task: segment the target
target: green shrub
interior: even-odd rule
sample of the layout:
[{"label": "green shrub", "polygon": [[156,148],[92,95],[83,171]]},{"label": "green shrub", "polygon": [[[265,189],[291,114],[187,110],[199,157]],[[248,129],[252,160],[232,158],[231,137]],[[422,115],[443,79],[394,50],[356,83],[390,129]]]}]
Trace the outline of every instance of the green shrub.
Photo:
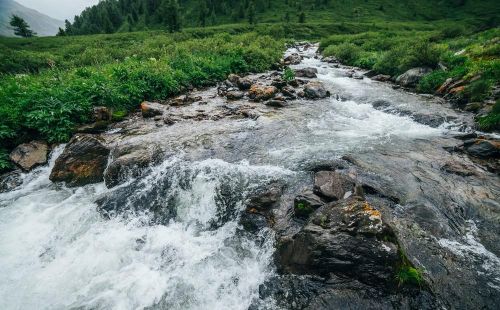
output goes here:
[{"label": "green shrub", "polygon": [[348,65],[354,65],[354,63],[359,57],[362,51],[360,47],[352,43],[343,43],[339,45],[329,46],[324,50],[324,56],[334,56],[342,62]]},{"label": "green shrub", "polygon": [[417,91],[424,93],[434,93],[446,80],[449,76],[449,73],[442,70],[436,70],[426,75],[420,80],[418,85],[417,86]]},{"label": "green shrub", "polygon": [[480,79],[469,84],[465,89],[464,93],[471,102],[482,101],[484,100],[490,95],[491,87],[492,86],[490,81],[484,79]]},{"label": "green shrub", "polygon": [[0,150],[0,173],[8,170],[12,168],[12,164],[9,159],[9,155],[8,151],[2,148]]},{"label": "green shrub", "polygon": [[488,115],[478,118],[478,122],[480,129],[487,131],[498,130],[500,130],[500,100],[497,100],[491,111]]},{"label": "green shrub", "polygon": [[291,81],[295,79],[295,72],[291,69],[288,67],[286,67],[283,74],[283,80],[287,81],[287,82]]},{"label": "green shrub", "polygon": [[455,38],[462,35],[466,32],[464,27],[463,25],[455,24],[454,25],[450,25],[442,29],[440,33],[440,38],[445,39]]}]

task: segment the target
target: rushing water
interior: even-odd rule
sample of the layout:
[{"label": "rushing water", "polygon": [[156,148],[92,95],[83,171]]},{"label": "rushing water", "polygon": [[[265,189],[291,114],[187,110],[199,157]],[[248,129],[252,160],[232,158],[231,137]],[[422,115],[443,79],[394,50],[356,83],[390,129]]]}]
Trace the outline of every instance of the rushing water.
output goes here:
[{"label": "rushing water", "polygon": [[[407,108],[425,110],[431,106],[426,99],[395,90],[384,84],[346,78],[344,69],[335,69],[311,57],[300,65],[319,68],[319,78],[336,94],[341,94],[343,101],[334,97],[314,103],[305,101],[282,110],[280,115],[260,117],[257,121],[239,120],[199,123],[200,128],[206,126],[217,130],[200,129],[217,141],[223,131],[234,140],[244,141],[233,150],[226,148],[225,153],[194,161],[179,154],[154,167],[146,177],[111,190],[100,184],[71,189],[49,182],[48,176],[55,159],[62,149],[55,150],[49,165],[23,176],[24,186],[12,192],[0,194],[0,309],[139,309],[152,306],[164,309],[247,309],[251,304],[258,305],[259,286],[275,272],[273,263],[274,237],[272,231],[262,231],[258,237],[245,233],[237,223],[249,189],[272,180],[291,180],[300,178],[300,166],[308,161],[339,157],[347,153],[382,146],[400,145],[414,139],[438,136],[447,131],[446,127],[432,128],[414,122],[410,116],[402,116],[375,110],[370,103],[381,98]],[[123,204],[170,206],[174,211],[168,221],[157,221],[146,211],[105,218],[98,212],[96,200],[118,196]],[[119,191],[132,186],[135,191]],[[266,301],[268,307],[272,307],[272,301]]]}]

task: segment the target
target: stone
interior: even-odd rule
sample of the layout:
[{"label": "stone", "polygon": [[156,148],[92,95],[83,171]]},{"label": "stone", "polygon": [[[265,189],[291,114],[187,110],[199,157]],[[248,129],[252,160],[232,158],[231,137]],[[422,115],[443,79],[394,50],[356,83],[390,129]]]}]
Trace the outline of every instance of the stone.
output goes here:
[{"label": "stone", "polygon": [[333,171],[320,171],[315,173],[314,180],[314,193],[330,201],[343,199],[347,193],[354,191],[354,183],[349,179],[345,176],[337,172]]},{"label": "stone", "polygon": [[265,104],[268,106],[278,108],[286,107],[287,106],[286,101],[279,100],[274,99],[267,101]]},{"label": "stone", "polygon": [[259,211],[267,211],[279,201],[282,195],[283,191],[283,185],[277,182],[273,182],[265,186],[258,188],[250,194],[246,201],[247,207],[249,209],[255,209]]},{"label": "stone", "polygon": [[309,99],[320,99],[325,98],[330,96],[330,92],[326,90],[326,89],[322,83],[318,81],[310,81],[304,88],[304,96]]},{"label": "stone", "polygon": [[232,85],[236,86],[241,77],[235,74],[229,74],[229,75],[227,79]]},{"label": "stone", "polygon": [[294,213],[296,217],[302,218],[306,218],[316,210],[325,204],[321,199],[321,198],[316,195],[311,191],[306,191],[301,194],[295,197],[294,202]]},{"label": "stone", "polygon": [[164,124],[168,126],[171,126],[175,124],[176,122],[176,120],[169,116],[166,116],[163,120]]},{"label": "stone", "polygon": [[97,106],[93,108],[93,119],[95,122],[104,121],[111,121],[113,117],[112,114],[113,116],[112,110],[107,107],[103,106]]},{"label": "stone", "polygon": [[286,237],[280,240],[278,251],[280,266],[286,272],[300,274],[316,275],[328,278],[332,276],[337,276],[354,279],[372,285],[390,285],[394,280],[395,271],[400,260],[397,242],[391,241],[395,239],[393,231],[382,219],[381,213],[370,203],[353,199],[343,201],[323,206],[314,213],[304,227],[296,234],[292,238]]},{"label": "stone", "polygon": [[48,148],[47,143],[40,141],[30,141],[32,142],[22,144],[18,146],[11,152],[9,157],[11,161],[21,168],[25,171],[29,171],[37,166],[45,164],[47,162]]},{"label": "stone", "polygon": [[465,107],[464,108],[465,111],[473,112],[477,112],[483,108],[483,104],[480,102],[470,102],[472,103],[467,103]]},{"label": "stone", "polygon": [[0,175],[0,193],[8,192],[13,190],[22,185],[23,183],[20,170],[16,170]]},{"label": "stone", "polygon": [[284,61],[285,65],[294,65],[298,64],[302,61],[302,57],[298,54],[296,53],[294,53],[290,55],[286,57],[285,57]]},{"label": "stone", "polygon": [[102,182],[104,179],[104,171],[107,165],[109,149],[103,145],[99,139],[91,135],[75,135],[66,146],[62,154],[58,157],[52,170],[49,179],[54,182],[66,182],[66,185],[70,187],[81,186],[89,184]]},{"label": "stone", "polygon": [[478,139],[471,145],[466,148],[467,153],[475,157],[484,158],[496,158],[500,157],[500,142],[495,140]]},{"label": "stone", "polygon": [[188,95],[182,95],[175,98],[170,101],[170,105],[175,106],[182,106],[191,104],[195,102],[203,100],[202,99],[202,97],[198,96],[193,96],[195,97]]},{"label": "stone", "polygon": [[313,78],[317,78],[317,75],[318,71],[316,68],[312,68],[308,67],[308,68],[299,69],[295,70],[295,76],[298,77]]},{"label": "stone", "polygon": [[249,90],[251,87],[253,83],[249,78],[240,78],[237,83],[238,88],[241,90]]},{"label": "stone", "polygon": [[436,92],[438,94],[445,94],[448,90],[449,86],[453,83],[454,80],[452,78],[448,78],[438,89]]},{"label": "stone", "polygon": [[401,75],[396,78],[396,83],[402,86],[407,87],[414,87],[419,82],[422,77],[431,72],[432,72],[432,69],[424,67],[420,67],[422,68],[414,68],[407,71]]},{"label": "stone", "polygon": [[476,175],[476,173],[474,167],[470,165],[456,161],[451,160],[447,162],[441,167],[441,170],[454,174],[462,176],[467,176]]},{"label": "stone", "polygon": [[130,177],[137,177],[141,175],[143,169],[148,167],[149,165],[157,163],[161,158],[162,151],[154,145],[123,145],[114,149],[111,154],[113,159],[106,170],[104,176],[104,180],[107,187],[110,188],[114,187],[123,183]]},{"label": "stone", "polygon": [[230,100],[238,100],[243,98],[244,97],[244,93],[240,91],[228,91],[226,95],[227,99]]},{"label": "stone", "polygon": [[268,86],[261,84],[253,84],[250,89],[249,92],[249,97],[255,101],[263,101],[268,100],[274,97],[275,94],[278,93],[278,89],[274,86]]},{"label": "stone", "polygon": [[95,122],[90,124],[86,124],[79,127],[76,130],[77,133],[83,133],[94,134],[101,133],[107,130],[108,127],[110,123],[109,121],[97,121]]},{"label": "stone", "polygon": [[384,82],[385,82],[389,81],[391,78],[391,76],[389,75],[378,74],[380,75],[376,75],[370,79],[377,81]]},{"label": "stone", "polygon": [[142,115],[145,118],[152,118],[156,116],[164,114],[163,113],[163,109],[164,109],[162,105],[158,103],[143,101],[140,106]]}]

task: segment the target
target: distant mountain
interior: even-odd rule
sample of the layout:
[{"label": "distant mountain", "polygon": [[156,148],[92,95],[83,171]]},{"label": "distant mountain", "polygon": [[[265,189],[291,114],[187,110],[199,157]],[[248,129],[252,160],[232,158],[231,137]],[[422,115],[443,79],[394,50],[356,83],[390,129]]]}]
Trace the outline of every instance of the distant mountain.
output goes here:
[{"label": "distant mountain", "polygon": [[35,10],[26,7],[12,0],[0,0],[0,36],[14,36],[14,33],[9,24],[10,18],[13,14],[17,15],[23,18],[37,34],[39,36],[48,36],[55,35],[60,27],[64,27],[64,22],[50,17]]}]

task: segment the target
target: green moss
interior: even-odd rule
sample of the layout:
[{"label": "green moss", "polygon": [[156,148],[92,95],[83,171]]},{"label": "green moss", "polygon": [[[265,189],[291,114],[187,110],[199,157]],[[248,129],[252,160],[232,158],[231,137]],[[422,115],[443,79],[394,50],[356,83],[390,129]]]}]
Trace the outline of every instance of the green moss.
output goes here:
[{"label": "green moss", "polygon": [[295,203],[294,208],[295,215],[299,217],[307,217],[312,213],[314,212],[314,209],[308,204],[305,202],[299,201]]},{"label": "green moss", "polygon": [[398,271],[397,275],[396,275],[399,285],[416,285],[420,286],[422,284],[423,280],[422,272],[418,269],[413,267],[407,266],[402,266]]}]

